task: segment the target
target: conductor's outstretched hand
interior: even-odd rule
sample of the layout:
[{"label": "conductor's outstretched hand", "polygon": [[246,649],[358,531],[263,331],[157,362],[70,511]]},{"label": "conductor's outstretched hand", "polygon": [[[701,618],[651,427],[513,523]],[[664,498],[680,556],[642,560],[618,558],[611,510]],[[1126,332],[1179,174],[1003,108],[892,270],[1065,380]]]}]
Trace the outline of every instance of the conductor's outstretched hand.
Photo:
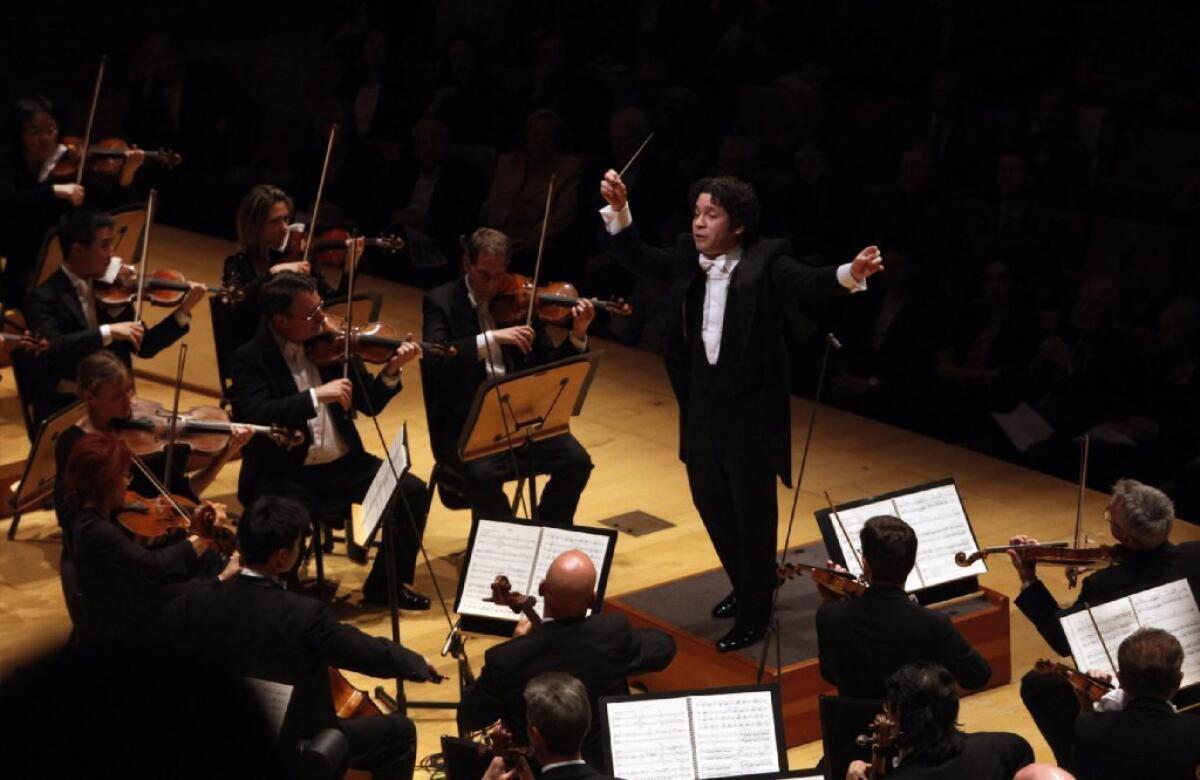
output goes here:
[{"label": "conductor's outstretched hand", "polygon": [[876,273],[884,270],[882,254],[877,246],[871,245],[860,251],[851,263],[851,273],[856,281],[861,282]]},{"label": "conductor's outstretched hand", "polygon": [[619,212],[625,207],[628,197],[626,186],[617,172],[610,168],[602,178],[600,186],[600,194],[604,199],[614,210]]}]

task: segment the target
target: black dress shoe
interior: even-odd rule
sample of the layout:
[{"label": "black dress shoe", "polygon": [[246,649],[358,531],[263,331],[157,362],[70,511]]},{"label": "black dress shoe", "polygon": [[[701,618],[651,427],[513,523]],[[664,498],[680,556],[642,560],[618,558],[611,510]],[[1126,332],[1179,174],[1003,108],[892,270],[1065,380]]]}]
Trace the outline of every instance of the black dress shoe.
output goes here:
[{"label": "black dress shoe", "polygon": [[736,593],[731,593],[713,607],[711,611],[712,617],[720,619],[736,617],[738,613],[738,605]]},{"label": "black dress shoe", "polygon": [[740,626],[736,625],[727,634],[716,642],[717,651],[724,653],[734,651],[755,644],[763,638],[766,632],[766,626]]},{"label": "black dress shoe", "polygon": [[[429,598],[414,591],[406,585],[403,585],[397,594],[397,604],[399,609],[421,611],[430,609],[431,603]],[[376,587],[369,582],[364,585],[363,592],[363,602],[371,605],[389,606],[389,601],[386,586]]]}]

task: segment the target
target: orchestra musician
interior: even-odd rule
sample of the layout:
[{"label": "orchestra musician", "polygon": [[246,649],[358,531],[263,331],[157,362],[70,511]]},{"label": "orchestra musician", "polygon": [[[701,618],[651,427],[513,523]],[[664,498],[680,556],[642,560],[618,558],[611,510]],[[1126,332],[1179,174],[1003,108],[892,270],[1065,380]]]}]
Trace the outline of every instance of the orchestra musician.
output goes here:
[{"label": "orchestra musician", "polygon": [[[382,461],[365,450],[349,409],[375,416],[401,389],[401,366],[422,354],[418,343],[403,343],[373,381],[358,358],[353,358],[349,378],[341,378],[342,366],[317,367],[305,352],[305,343],[323,332],[324,316],[317,286],[311,276],[283,270],[261,284],[258,297],[266,318],[253,338],[236,350],[231,361],[235,407],[244,422],[280,425],[309,432],[307,444],[285,451],[260,438],[246,445],[238,488],[239,499],[245,507],[264,494],[278,494],[299,500],[314,512],[335,520],[346,518],[350,504],[362,501]],[[413,581],[416,559],[431,498],[425,483],[408,472],[398,482],[404,500],[394,502],[393,518],[399,606],[405,609],[429,609],[429,599],[408,587]],[[365,602],[388,604],[386,556],[379,555],[363,586]]]},{"label": "orchestra musician", "polygon": [[[582,297],[574,308],[569,336],[556,347],[543,324],[500,326],[494,315],[496,299],[509,278],[510,243],[504,233],[490,228],[479,228],[463,241],[463,276],[427,292],[423,300],[423,340],[456,347],[455,355],[425,355],[422,363],[423,389],[429,423],[431,446],[436,460],[462,476],[475,516],[506,517],[513,513],[503,492],[504,481],[514,478],[512,456],[507,452],[465,462],[458,457],[457,445],[478,388],[486,379],[557,360],[588,351],[587,332],[595,314],[593,304]],[[568,433],[533,443],[533,459],[538,473],[551,475],[539,497],[540,520],[548,524],[572,525],[579,498],[593,469],[590,457],[574,436]]]},{"label": "orchestra musician", "polygon": [[[1174,504],[1163,491],[1130,479],[1120,479],[1113,486],[1111,499],[1105,514],[1118,548],[1113,564],[1084,578],[1075,605],[1064,611],[1038,575],[1036,561],[1026,561],[1019,547],[1008,552],[1021,580],[1021,592],[1013,601],[1058,655],[1070,655],[1070,647],[1059,621],[1060,615],[1083,608],[1084,604],[1097,605],[1121,596],[1181,578],[1190,578],[1194,593],[1200,585],[1200,542],[1171,543],[1169,537],[1174,517]],[[1077,705],[1069,685],[1060,678],[1029,671],[1021,680],[1021,696],[1060,765],[1068,764]],[[1037,544],[1036,540],[1023,534],[1009,540],[1012,545]]]},{"label": "orchestra musician", "polygon": [[1123,695],[1123,705],[1119,711],[1096,711],[1089,707],[1083,710],[1075,722],[1071,767],[1080,780],[1109,780],[1140,776],[1153,766],[1153,776],[1165,780],[1191,780],[1200,764],[1200,718],[1176,712],[1171,702],[1180,687],[1184,652],[1178,638],[1159,628],[1141,628],[1124,639],[1117,651],[1117,675]]},{"label": "orchestra musician", "polygon": [[210,577],[219,571],[221,580],[231,578],[239,568],[236,556],[225,566],[206,540],[193,533],[186,540],[151,549],[133,540],[114,520],[114,512],[124,504],[132,457],[122,440],[103,433],[86,433],[74,445],[62,476],[65,483],[65,498],[71,517],[71,558],[76,572],[84,622],[75,626],[78,637],[86,642],[109,641],[134,644],[142,640],[160,640],[157,612],[181,592],[182,587],[201,577]]},{"label": "orchestra musician", "polygon": [[207,295],[204,285],[192,282],[173,313],[151,327],[134,320],[135,311],[133,302],[113,307],[102,304],[95,298],[95,281],[105,274],[113,260],[114,222],[110,214],[92,209],[80,209],[71,213],[60,228],[58,237],[63,251],[63,265],[27,296],[25,313],[30,330],[48,339],[49,347],[37,360],[42,369],[38,373],[34,407],[36,417],[41,420],[75,401],[75,382],[80,363],[86,356],[107,347],[130,367],[133,355],[149,359],[188,333],[192,309]]},{"label": "orchestra musician", "polygon": [[606,172],[599,188],[607,205],[601,212],[618,260],[634,274],[666,281],[673,320],[667,327],[666,367],[680,408],[680,451],[695,504],[734,590],[711,610],[714,617],[736,619],[733,628],[716,643],[720,652],[735,650],[757,642],[765,634],[776,577],[774,561],[777,531],[776,476],[790,486],[789,372],[783,322],[785,308],[864,288],[867,277],[883,269],[879,249],[870,246],[839,268],[810,268],[790,256],[787,242],[758,238],[759,200],[751,185],[732,177],[705,178],[693,184],[689,198],[693,206],[692,234],[681,236],[671,252],[642,244],[631,214],[626,188],[617,172]]},{"label": "orchestra musician", "polygon": [[464,694],[458,710],[458,723],[461,732],[483,729],[500,719],[521,745],[525,743],[527,725],[523,695],[529,681],[543,672],[554,671],[568,673],[583,682],[592,705],[591,726],[583,743],[582,756],[591,766],[603,766],[603,736],[599,714],[600,697],[628,694],[627,676],[641,672],[662,671],[676,655],[673,637],[655,629],[634,629],[625,616],[609,612],[587,613],[595,603],[596,570],[590,558],[580,550],[568,550],[553,560],[538,590],[544,601],[543,623],[536,629],[523,617],[512,639],[487,650],[481,676]]},{"label": "orchestra musician", "polygon": [[[1026,740],[1015,734],[999,732],[963,733],[957,726],[959,703],[953,676],[944,668],[934,663],[916,662],[904,666],[887,679],[886,711],[895,723],[897,735],[894,742],[899,751],[898,765],[886,772],[886,777],[898,780],[1010,780],[1019,769],[1033,762],[1033,750]],[[850,766],[845,780],[870,780],[869,765],[856,760]]]},{"label": "orchestra musician", "polygon": [[864,577],[871,585],[862,596],[832,600],[827,590],[819,589],[826,601],[818,608],[815,619],[821,677],[837,687],[840,696],[883,699],[888,677],[909,662],[928,661],[942,665],[965,690],[980,690],[992,676],[989,663],[966,641],[946,615],[912,602],[903,588],[917,556],[917,536],[905,521],[884,514],[869,519],[860,532]]},{"label": "orchestra musician", "polygon": [[241,675],[294,686],[278,742],[285,752],[325,728],[337,728],[348,738],[351,768],[371,770],[373,777],[405,780],[412,777],[416,745],[415,724],[401,713],[340,719],[335,716],[329,668],[342,668],[380,678],[393,678],[419,682],[440,681],[440,675],[421,655],[382,637],[372,636],[334,618],[328,604],[284,589],[279,579],[295,567],[310,520],[304,505],[284,497],[267,495],[260,498],[240,520],[237,533],[243,568],[232,580],[194,588],[164,610],[163,621],[172,630],[181,652],[204,657]]}]

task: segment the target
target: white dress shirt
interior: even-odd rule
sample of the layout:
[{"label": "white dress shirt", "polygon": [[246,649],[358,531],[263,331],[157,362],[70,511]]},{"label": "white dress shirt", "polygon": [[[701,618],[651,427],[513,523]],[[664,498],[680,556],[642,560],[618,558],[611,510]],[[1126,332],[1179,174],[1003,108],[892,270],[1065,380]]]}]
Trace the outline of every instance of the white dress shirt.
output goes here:
[{"label": "white dress shirt", "polygon": [[93,289],[93,284],[92,280],[81,277],[72,272],[64,263],[62,269],[74,288],[89,329],[99,329],[104,347],[110,345],[112,341],[111,328],[107,324],[99,325]]},{"label": "white dress shirt", "polygon": [[315,389],[323,383],[316,365],[307,357],[303,344],[288,341],[272,329],[274,336],[298,390],[308,392],[317,415],[308,421],[312,441],[305,458],[304,465],[309,466],[333,462],[348,453],[349,449],[336,428],[328,405],[319,403]]},{"label": "white dress shirt", "polygon": [[[715,366],[719,358],[721,338],[730,278],[742,255],[741,246],[728,253],[712,258],[699,254],[698,263],[707,276],[701,326],[701,333],[708,363]],[[607,205],[599,211],[608,233],[614,235],[624,230],[633,223],[628,201],[619,213]],[[837,278],[840,284],[852,292],[858,292],[866,289],[866,281],[855,280],[851,272],[851,264],[845,263],[837,268]]]}]

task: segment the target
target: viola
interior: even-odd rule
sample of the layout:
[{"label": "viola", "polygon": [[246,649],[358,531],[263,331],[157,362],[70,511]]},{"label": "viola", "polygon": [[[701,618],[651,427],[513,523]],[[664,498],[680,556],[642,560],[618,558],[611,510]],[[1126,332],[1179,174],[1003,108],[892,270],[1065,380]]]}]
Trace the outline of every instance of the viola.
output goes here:
[{"label": "viola", "polygon": [[1015,544],[986,547],[970,554],[962,551],[955,553],[954,559],[956,564],[961,567],[968,567],[977,561],[985,559],[992,554],[1005,553],[1010,550],[1017,549],[1022,550],[1022,556],[1030,555],[1039,549],[1056,549],[1061,550],[1069,546],[1069,541],[1060,541],[1059,542],[1032,544]]},{"label": "viola", "polygon": [[48,340],[43,337],[35,337],[27,331],[21,334],[7,333],[0,333],[0,352],[27,351],[39,354],[49,348]]},{"label": "viola", "polygon": [[[265,426],[232,422],[228,413],[218,407],[199,406],[178,415],[175,427],[176,443],[189,446],[191,456],[187,469],[200,468],[227,448],[234,425],[250,428],[256,435],[266,436],[278,446],[287,449],[303,444],[306,438],[303,432],[290,430],[278,425]],[[112,426],[134,455],[142,458],[164,453],[171,439],[171,414],[160,403],[136,397],[132,402],[132,411],[129,418],[112,420]]]},{"label": "viola", "polygon": [[[89,168],[93,173],[109,176],[119,176],[131,149],[128,143],[123,139],[114,137],[90,143],[87,148]],[[49,176],[50,180],[59,182],[74,180],[77,176],[81,160],[81,153],[84,143],[82,138],[71,136],[61,138],[58,158]],[[145,163],[159,164],[169,171],[182,163],[182,155],[169,149],[143,150]]]},{"label": "viola", "polygon": [[1073,689],[1082,694],[1093,703],[1099,701],[1114,689],[1112,685],[1058,662],[1043,659],[1037,661],[1035,665],[1035,672],[1053,675],[1066,680],[1071,685]]},{"label": "viola", "polygon": [[507,606],[516,614],[523,614],[535,629],[541,625],[543,619],[535,610],[537,603],[537,597],[513,591],[511,583],[505,575],[498,575],[491,584],[492,596],[483,600],[487,602]]},{"label": "viola", "polygon": [[[309,260],[321,266],[344,269],[349,241],[357,239],[345,230],[338,227],[319,232],[309,250]],[[305,246],[309,239],[309,234],[301,230],[290,230],[283,257],[275,262],[292,262],[304,259]],[[365,247],[376,248],[389,253],[399,252],[405,245],[403,239],[397,236],[362,237]]]},{"label": "viola", "polygon": [[873,780],[885,776],[888,768],[888,755],[894,741],[898,735],[897,723],[885,712],[878,713],[870,725],[868,734],[860,735],[856,738],[856,744],[860,747],[869,747],[871,751],[871,765],[870,776]]},{"label": "viola", "polygon": [[842,597],[855,597],[863,595],[867,591],[867,586],[852,574],[848,572],[807,564],[787,562],[778,567],[778,575],[780,582],[808,573],[816,584]]},{"label": "viola", "polygon": [[[106,306],[124,306],[134,301],[138,294],[138,275],[135,266],[121,263],[115,274],[93,281],[94,296],[99,303]],[[143,288],[143,296],[146,301],[154,305],[169,307],[179,306],[189,288],[189,282],[180,271],[161,269],[147,275]],[[223,303],[235,303],[245,299],[245,292],[239,288],[205,285],[208,294],[217,296]]]},{"label": "viola", "polygon": [[[552,324],[565,326],[571,320],[571,312],[581,298],[576,288],[568,282],[552,282],[536,288],[528,277],[515,273],[508,273],[505,283],[490,303],[490,310],[498,325],[507,326],[525,322],[532,298],[536,294],[535,312],[542,321]],[[617,316],[626,316],[632,313],[632,307],[621,299],[607,300],[587,298],[597,310],[603,310]]]},{"label": "viola", "polygon": [[124,502],[116,513],[118,523],[128,530],[138,542],[148,545],[157,545],[188,534],[195,534],[210,543],[218,552],[228,557],[238,548],[235,532],[224,525],[225,515],[224,510],[209,502],[197,503],[179,495],[163,495],[153,499],[147,499],[132,491],[127,491]]},{"label": "viola", "polygon": [[[387,363],[402,344],[413,342],[411,335],[400,338],[395,327],[387,323],[370,322],[351,327],[351,353],[370,363],[378,364]],[[334,365],[343,361],[346,353],[346,323],[343,317],[326,313],[322,333],[305,343],[306,352],[311,360],[318,366]],[[424,353],[433,353],[450,356],[457,355],[457,347],[416,340]]]},{"label": "viola", "polygon": [[[986,549],[994,551],[1003,551],[1009,549],[1019,550],[1023,561],[1070,567],[1090,567],[1102,562],[1109,563],[1119,561],[1122,553],[1122,547],[1110,545],[1101,545],[1094,547],[1069,547],[1064,543],[1012,545]],[[957,553],[954,560],[962,566],[967,566],[981,557],[986,557],[985,550],[969,555]],[[960,563],[959,555],[964,562]]]}]

